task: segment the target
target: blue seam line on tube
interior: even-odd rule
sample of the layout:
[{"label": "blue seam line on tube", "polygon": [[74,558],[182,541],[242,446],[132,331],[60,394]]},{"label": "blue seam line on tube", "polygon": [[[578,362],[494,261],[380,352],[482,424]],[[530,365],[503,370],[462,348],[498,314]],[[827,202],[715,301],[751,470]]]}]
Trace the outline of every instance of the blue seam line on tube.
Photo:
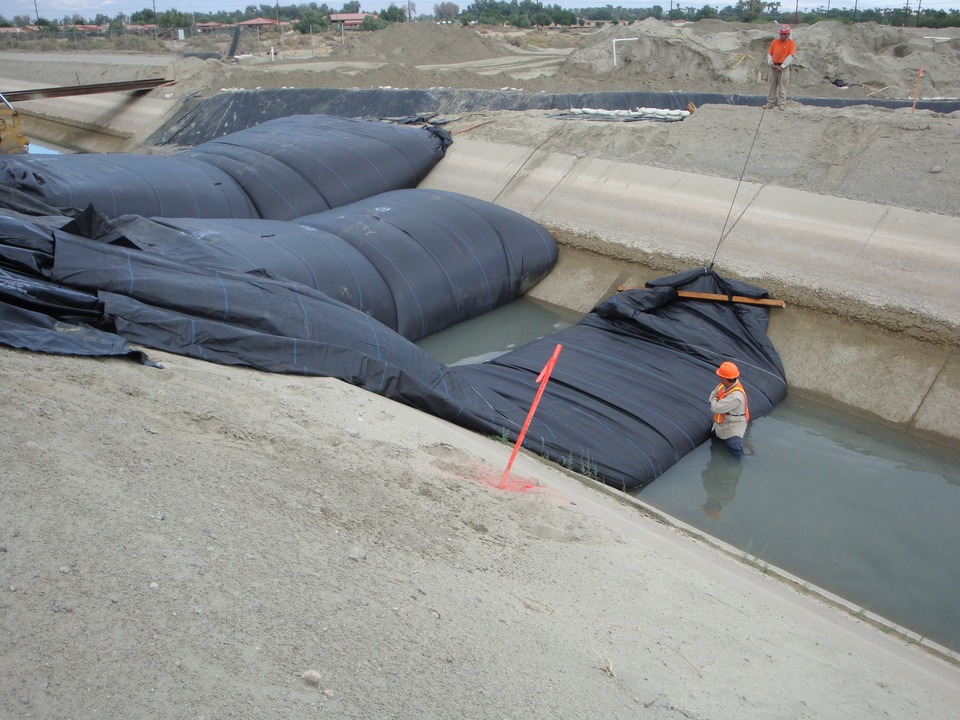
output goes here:
[{"label": "blue seam line on tube", "polygon": [[221,274],[219,271],[215,271],[215,276],[221,288],[223,295],[224,311],[223,309],[222,320],[226,324],[229,312],[229,298],[226,284],[221,279]]},{"label": "blue seam line on tube", "polygon": [[[369,248],[383,257],[397,272],[403,282],[409,288],[417,307],[420,320],[420,330],[422,334],[425,330],[425,320],[422,306],[416,292],[406,277],[392,259],[371,243],[365,243]],[[398,311],[397,325],[401,324]],[[389,288],[389,283],[386,284]]]},{"label": "blue seam line on tube", "polygon": [[298,260],[308,272],[313,281],[312,288],[319,291],[320,289],[320,282],[311,265],[297,252],[288,246],[271,243],[273,248],[284,251]]},{"label": "blue seam line on tube", "polygon": [[[321,159],[317,159],[317,163],[328,171],[330,175],[334,177],[339,182],[341,187],[351,199],[354,203],[359,199],[346,182],[342,178],[339,173],[335,172],[332,167]],[[335,209],[327,197],[320,192],[320,188],[316,187],[307,180],[311,187],[316,191],[318,196],[322,199],[329,209]]]},{"label": "blue seam line on tube", "polygon": [[[249,164],[244,164],[240,171],[240,174],[246,173],[257,178],[262,182],[262,186],[272,191],[295,216],[299,214],[297,208],[293,207],[283,194],[280,193],[273,184],[266,180],[265,176],[255,167]],[[227,142],[221,144],[233,147],[239,147],[246,150],[250,150],[263,156],[275,159],[271,156],[253,149]],[[217,155],[211,151],[205,151],[214,157],[221,158],[242,164],[234,158],[228,155]],[[263,214],[251,197],[251,202],[256,209],[258,214],[262,218]],[[199,153],[197,158],[217,167],[218,166],[214,163],[199,156],[205,153]],[[229,171],[223,170],[228,174],[243,188],[245,184],[235,179]],[[245,190],[244,191],[249,197],[249,193]]]},{"label": "blue seam line on tube", "polygon": [[[343,254],[344,246],[350,246],[353,250],[353,246],[343,239],[338,237],[339,243],[331,243],[327,246],[338,255],[354,280],[354,286],[353,290],[356,296],[359,300],[359,305],[358,309],[363,309],[364,300],[363,297],[363,288],[351,263],[347,261]],[[357,250],[356,252],[360,254],[366,260],[365,256]],[[316,231],[315,227],[309,229]]]},{"label": "blue seam line on tube", "polygon": [[[414,213],[432,220],[442,227],[450,231],[455,239],[476,262],[477,266],[480,270],[487,293],[488,301],[492,301],[492,291],[486,270],[471,246],[464,240],[463,235],[457,232],[450,226],[438,218],[431,216],[427,213],[415,208],[410,208]],[[459,295],[454,287],[454,295],[457,300],[459,316]],[[433,257],[432,253],[427,252]],[[445,277],[448,274],[444,272]],[[442,266],[438,261],[438,265]]]},{"label": "blue seam line on tube", "polygon": [[309,321],[308,314],[304,307],[301,295],[298,293],[294,293],[300,309],[306,336],[304,339],[310,342],[313,342],[312,326]]},{"label": "blue seam line on tube", "polygon": [[[583,344],[567,340],[564,343],[565,347],[570,347],[579,351],[586,355],[591,355],[603,358],[608,361],[612,359],[608,354],[602,354]],[[688,395],[693,398],[702,399],[699,394],[680,384],[672,380],[657,377],[657,382],[667,385],[680,393]],[[619,364],[624,367],[642,374],[655,375],[650,371],[645,369],[643,366],[629,361],[623,360]],[[686,359],[690,356],[686,354],[664,345],[657,345],[657,347],[669,352],[667,353],[678,355]]]},{"label": "blue seam line on tube", "polygon": [[[573,414],[582,415],[590,420],[594,420],[596,425],[611,433],[614,432],[614,428],[606,423],[598,421],[595,413],[591,413],[581,409],[567,402],[557,398],[558,401],[572,411]],[[649,455],[631,438],[627,438],[628,442],[647,463],[654,474],[659,474],[655,465]],[[551,437],[556,437],[548,421],[540,424],[551,432]],[[532,447],[528,448],[532,450],[536,449]],[[528,446],[525,440],[524,445]]]},{"label": "blue seam line on tube", "polygon": [[[607,395],[611,395],[624,401],[622,406],[625,410],[629,404],[639,408],[652,412],[654,416],[661,418],[674,427],[686,438],[692,450],[697,445],[686,431],[666,416],[658,412],[651,407],[635,401],[627,402],[628,398],[621,393],[615,392],[608,386],[599,384],[572,374],[572,376],[577,382],[573,387],[588,387],[599,388],[605,391]],[[582,346],[568,343],[563,346],[583,350],[585,355],[598,355],[598,353],[592,352]],[[629,363],[618,363],[622,365],[640,368]],[[700,398],[692,391],[686,391],[689,395]],[[665,383],[669,386],[678,387],[676,383]],[[654,373],[647,372],[648,376]]]},{"label": "blue seam line on tube", "polygon": [[372,343],[376,348],[377,351],[376,358],[381,361],[385,362],[383,358],[382,349],[379,341],[379,337],[375,327],[373,324],[373,319],[365,313],[362,313],[365,319],[365,321],[373,336],[374,343]]}]

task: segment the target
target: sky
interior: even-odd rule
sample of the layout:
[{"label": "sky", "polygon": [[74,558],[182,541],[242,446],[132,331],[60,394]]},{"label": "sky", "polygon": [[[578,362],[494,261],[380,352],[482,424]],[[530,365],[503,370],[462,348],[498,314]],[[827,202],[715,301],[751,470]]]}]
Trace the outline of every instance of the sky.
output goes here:
[{"label": "sky", "polygon": [[[77,14],[91,21],[98,13],[113,17],[120,13],[129,14],[145,8],[155,8],[159,12],[175,9],[185,13],[244,9],[248,4],[261,5],[270,0],[1,0],[0,13],[9,20],[18,15],[25,15],[35,19],[39,11],[40,18],[59,19]],[[565,8],[602,7],[608,5],[627,8],[647,8],[657,5],[669,9],[671,0],[613,0],[603,1],[541,0],[547,5],[559,5]],[[801,10],[823,7],[853,9],[855,0],[781,0],[781,8],[786,16],[797,8]],[[393,4],[404,8],[407,0],[360,0],[362,11],[377,12]],[[907,0],[856,0],[857,8],[899,8],[906,4]],[[675,6],[700,8],[707,3],[719,8],[735,4],[736,0],[709,2],[705,0],[674,0]],[[960,0],[920,0],[922,8],[947,10],[960,7]],[[413,3],[418,14],[429,14],[440,0],[422,0]],[[338,8],[343,6],[345,0],[325,0],[328,6]],[[300,4],[311,0],[281,0],[280,5]],[[468,6],[472,0],[451,0],[462,9]],[[916,9],[917,0],[909,0],[911,8]],[[321,5],[323,0],[315,0]]]}]

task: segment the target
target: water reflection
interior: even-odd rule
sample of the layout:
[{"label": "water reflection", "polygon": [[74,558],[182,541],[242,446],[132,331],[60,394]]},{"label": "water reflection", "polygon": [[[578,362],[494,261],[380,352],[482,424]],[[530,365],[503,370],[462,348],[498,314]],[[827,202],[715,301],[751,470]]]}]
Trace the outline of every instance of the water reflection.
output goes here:
[{"label": "water reflection", "polygon": [[724,507],[734,501],[737,486],[743,470],[743,461],[741,457],[732,455],[723,442],[715,437],[711,437],[709,445],[709,458],[702,472],[703,487],[706,492],[706,500],[702,508],[704,515],[711,520],[719,520]]},{"label": "water reflection", "polygon": [[450,365],[473,364],[488,361],[542,337],[550,335],[572,326],[582,318],[581,314],[547,303],[532,299],[522,298],[504,306],[418,341],[417,345],[441,362]]}]

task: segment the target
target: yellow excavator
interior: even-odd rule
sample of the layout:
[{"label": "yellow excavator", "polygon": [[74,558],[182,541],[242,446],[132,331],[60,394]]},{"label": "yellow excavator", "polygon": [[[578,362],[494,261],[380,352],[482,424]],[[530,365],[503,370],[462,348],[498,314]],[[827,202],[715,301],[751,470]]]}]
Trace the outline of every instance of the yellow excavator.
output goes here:
[{"label": "yellow excavator", "polygon": [[0,133],[0,154],[11,154],[28,153],[30,140],[23,134],[21,127],[21,116],[4,96],[0,94]]}]

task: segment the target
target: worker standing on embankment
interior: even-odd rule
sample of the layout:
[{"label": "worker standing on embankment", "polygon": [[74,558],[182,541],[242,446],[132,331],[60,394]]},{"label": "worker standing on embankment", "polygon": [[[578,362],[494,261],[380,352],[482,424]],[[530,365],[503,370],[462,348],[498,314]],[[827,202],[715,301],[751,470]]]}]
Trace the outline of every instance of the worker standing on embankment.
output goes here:
[{"label": "worker standing on embankment", "polygon": [[784,110],[786,103],[786,94],[790,73],[789,68],[793,61],[796,53],[796,43],[790,38],[791,28],[787,23],[779,26],[779,35],[770,44],[767,55],[767,62],[770,69],[770,78],[768,96],[764,109],[771,109],[776,102],[780,110]]}]

